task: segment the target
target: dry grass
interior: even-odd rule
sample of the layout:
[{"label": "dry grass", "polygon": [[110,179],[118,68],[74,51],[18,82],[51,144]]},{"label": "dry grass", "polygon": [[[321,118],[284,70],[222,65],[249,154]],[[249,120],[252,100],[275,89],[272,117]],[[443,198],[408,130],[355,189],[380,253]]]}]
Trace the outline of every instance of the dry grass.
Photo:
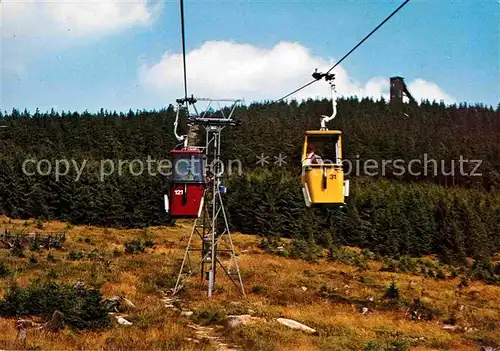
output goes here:
[{"label": "dry grass", "polygon": [[[217,282],[218,292],[212,300],[208,300],[199,280],[193,279],[181,295],[186,310],[220,312],[220,316],[247,313],[262,317],[262,322],[229,330],[221,327],[213,332],[225,342],[249,350],[403,350],[475,350],[482,344],[500,345],[500,287],[473,281],[464,291],[457,291],[459,278],[442,280],[428,279],[415,275],[379,272],[380,262],[369,261],[366,269],[335,262],[310,263],[266,254],[256,247],[260,238],[236,233],[233,238],[240,255],[240,265],[248,297],[242,299],[233,285],[221,276]],[[55,260],[47,260],[47,250],[35,252],[26,251],[26,258],[13,257],[6,249],[0,249],[0,259],[8,264],[15,273],[9,278],[0,278],[0,297],[6,292],[10,279],[27,286],[34,278],[50,274],[61,282],[73,283],[77,281],[100,283],[104,297],[122,294],[135,303],[139,308],[128,317],[135,325],[128,327],[114,326],[106,330],[95,332],[76,332],[67,328],[57,335],[28,330],[27,347],[48,350],[58,349],[101,350],[139,349],[206,350],[214,349],[216,345],[203,340],[197,345],[187,338],[195,338],[195,331],[187,326],[194,322],[163,306],[162,297],[172,288],[190,229],[190,222],[182,222],[174,227],[156,227],[148,229],[148,235],[157,245],[142,253],[123,255],[124,242],[144,237],[143,230],[124,230],[77,226],[68,229],[68,238],[62,250],[50,250]],[[405,305],[417,297],[440,314],[432,321],[411,321],[405,317]],[[0,349],[12,349],[17,332],[14,319],[0,318]],[[310,335],[281,326],[274,321],[276,317],[291,318],[317,329],[319,335]],[[401,296],[400,307],[386,304],[382,298],[392,278],[396,280]],[[460,327],[473,327],[472,331],[450,331],[443,329],[443,321],[454,315]],[[95,259],[84,258],[72,261],[67,258],[70,252],[82,251],[86,254],[96,249],[101,258]],[[44,223],[45,230],[65,230],[66,224],[54,221]],[[22,227],[23,222],[0,218],[0,227]],[[359,313],[364,304],[372,309],[366,316]],[[29,263],[30,255],[36,257],[38,263]],[[242,301],[231,305],[229,301]]]}]

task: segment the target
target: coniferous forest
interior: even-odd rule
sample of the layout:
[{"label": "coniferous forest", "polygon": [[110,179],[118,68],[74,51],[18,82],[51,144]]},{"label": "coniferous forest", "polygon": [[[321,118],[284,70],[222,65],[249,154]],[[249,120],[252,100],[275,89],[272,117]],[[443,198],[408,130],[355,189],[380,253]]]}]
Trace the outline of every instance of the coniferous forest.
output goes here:
[{"label": "coniferous forest", "polygon": [[[338,100],[338,114],[328,128],[343,130],[343,158],[354,164],[372,160],[380,165],[385,160],[399,160],[408,167],[412,160],[411,172],[401,172],[391,163],[386,163],[383,173],[369,175],[361,170],[350,172],[351,192],[346,208],[331,210],[309,210],[304,205],[300,188],[300,155],[304,131],[319,128],[319,116],[331,114],[331,100],[310,100],[302,102],[259,103],[238,107],[234,115],[241,125],[225,130],[222,159],[241,161],[242,174],[228,174],[226,200],[232,230],[261,235],[269,239],[292,238],[306,247],[331,247],[337,244],[358,246],[389,255],[418,255],[434,253],[451,262],[460,262],[467,257],[488,258],[500,250],[500,105],[494,108],[480,105],[452,105],[424,102],[418,106],[406,105],[396,111],[385,101],[351,98]],[[169,176],[149,172],[126,166],[118,173],[118,161],[140,160],[148,168],[147,160],[170,159],[170,151],[176,143],[173,133],[174,106],[157,111],[130,111],[124,114],[102,110],[96,113],[10,111],[1,115],[0,124],[8,127],[0,129],[0,211],[7,216],[18,218],[58,219],[72,223],[108,226],[135,227],[170,223],[163,207],[163,195],[168,190]],[[110,167],[112,162],[116,170],[100,180],[103,163]],[[58,167],[67,174],[55,177],[57,160],[69,160],[68,164],[59,163]],[[257,165],[258,156],[269,155],[269,165]],[[287,163],[273,164],[279,154]],[[38,164],[42,172],[35,171]]]}]

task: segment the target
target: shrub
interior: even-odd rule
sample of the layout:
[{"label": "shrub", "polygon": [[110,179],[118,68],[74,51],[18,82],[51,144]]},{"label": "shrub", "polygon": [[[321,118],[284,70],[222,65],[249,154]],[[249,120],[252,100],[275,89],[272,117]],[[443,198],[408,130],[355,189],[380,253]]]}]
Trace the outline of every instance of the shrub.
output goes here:
[{"label": "shrub", "polygon": [[144,246],[148,248],[152,248],[157,244],[153,241],[151,232],[147,229],[149,228],[144,228],[141,232],[140,236],[141,236],[144,241]]},{"label": "shrub", "polygon": [[422,259],[424,260],[419,260],[419,264],[420,263],[424,266],[428,268],[436,268],[436,264],[432,261],[428,259]]},{"label": "shrub", "polygon": [[33,282],[26,289],[15,284],[11,286],[0,303],[0,316],[4,317],[33,315],[50,318],[55,310],[61,311],[64,315],[64,319],[66,324],[73,328],[81,330],[86,329],[96,329],[108,327],[110,322],[107,310],[101,304],[102,295],[97,288],[81,286],[75,287],[71,285],[58,284],[52,281],[42,282],[38,280]]},{"label": "shrub", "polygon": [[177,281],[177,273],[165,271],[161,271],[154,274],[145,276],[141,278],[142,285],[144,290],[149,292],[154,293],[174,287]]},{"label": "shrub", "polygon": [[365,270],[369,268],[369,267],[365,259],[359,255],[357,255],[353,258],[352,265],[353,265],[363,270]]},{"label": "shrub", "polygon": [[80,251],[76,252],[75,251],[71,251],[68,255],[67,258],[72,261],[79,260],[84,257],[84,252]]},{"label": "shrub", "polygon": [[400,339],[393,339],[392,340],[376,341],[371,341],[364,345],[364,351],[404,351],[409,350],[409,347],[407,341]]},{"label": "shrub", "polygon": [[498,270],[497,266],[490,261],[482,260],[484,261],[476,261],[472,266],[469,273],[473,280],[482,280],[489,284],[500,284],[500,276],[496,276],[496,270]]},{"label": "shrub", "polygon": [[371,277],[363,276],[362,275],[359,279],[360,282],[364,284],[374,284],[375,282],[375,280]]},{"label": "shrub", "polygon": [[12,272],[9,266],[4,262],[0,262],[0,278],[3,278],[11,275],[12,273]]},{"label": "shrub", "polygon": [[87,258],[91,260],[97,260],[101,258],[101,256],[98,250],[97,249],[93,249],[93,250],[87,253]]},{"label": "shrub", "polygon": [[309,242],[303,239],[294,239],[291,246],[290,253],[290,258],[301,259],[308,261],[315,261],[319,257],[321,249],[312,241]]},{"label": "shrub", "polygon": [[442,280],[446,279],[447,278],[446,275],[442,269],[438,269],[436,273],[436,278]]},{"label": "shrub", "polygon": [[225,312],[217,309],[208,308],[210,309],[205,309],[198,311],[194,313],[192,318],[195,323],[202,325],[218,324],[222,324],[227,318]]},{"label": "shrub", "polygon": [[384,294],[384,298],[392,299],[396,300],[399,299],[399,289],[394,279],[392,279],[391,283],[387,288]]},{"label": "shrub", "polygon": [[22,243],[21,240],[14,240],[13,245],[13,246],[10,250],[11,254],[15,256],[20,258],[24,258],[26,257],[24,253],[24,248]]},{"label": "shrub", "polygon": [[342,247],[333,246],[328,249],[328,259],[333,261],[334,260],[342,262],[342,263],[354,265],[361,268],[365,268],[367,267],[366,263],[366,259],[356,252],[350,251]]},{"label": "shrub", "polygon": [[280,236],[273,236],[275,235],[271,236],[263,237],[258,245],[258,247],[262,249],[267,253],[268,253],[279,254],[277,255],[288,257],[289,255],[288,250],[287,252],[284,248],[284,244],[279,237]]},{"label": "shrub", "polygon": [[368,249],[367,250],[366,248],[362,250],[362,253],[365,259],[370,260],[375,260],[377,258],[376,254]]},{"label": "shrub", "polygon": [[424,302],[419,298],[415,298],[410,305],[407,312],[410,312],[410,318],[414,320],[432,320],[442,313],[437,309]]},{"label": "shrub", "polygon": [[500,262],[497,262],[494,266],[494,274],[499,275],[500,275]]},{"label": "shrub", "polygon": [[149,248],[153,248],[156,244],[155,242],[149,239],[147,240],[145,240],[144,245],[145,247]]},{"label": "shrub", "polygon": [[39,218],[37,219],[36,219],[35,223],[35,227],[38,229],[42,230],[44,227],[43,221]]},{"label": "shrub", "polygon": [[380,271],[385,272],[398,272],[399,266],[399,262],[391,258],[385,260],[385,264],[381,267]]},{"label": "shrub", "polygon": [[6,317],[9,316],[27,315],[30,314],[28,303],[29,298],[29,294],[27,290],[22,288],[15,284],[10,287],[5,296],[4,299],[0,300],[0,316]]},{"label": "shrub", "polygon": [[469,281],[468,277],[462,277],[460,283],[459,282],[459,287],[464,288],[469,286]]},{"label": "shrub", "polygon": [[404,255],[397,260],[393,258],[388,258],[384,259],[384,264],[379,271],[392,272],[415,273],[417,269],[415,262],[408,256]]},{"label": "shrub", "polygon": [[130,254],[134,254],[140,252],[144,252],[145,250],[145,245],[138,239],[137,239],[127,242],[124,243],[125,251],[125,253]]},{"label": "shrub", "polygon": [[267,292],[267,287],[259,285],[254,285],[256,286],[252,286],[251,290],[250,288],[251,293],[258,294],[262,294],[266,292]]},{"label": "shrub", "polygon": [[53,280],[57,279],[58,275],[57,271],[55,269],[51,268],[50,268],[47,274],[47,277],[49,280]]},{"label": "shrub", "polygon": [[29,246],[29,250],[32,251],[40,251],[40,245],[36,237],[32,240],[30,240]]},{"label": "shrub", "polygon": [[408,273],[414,273],[416,270],[416,266],[414,262],[409,256],[405,255],[403,256],[401,256],[399,260],[399,269],[401,272]]},{"label": "shrub", "polygon": [[452,311],[449,318],[443,321],[444,324],[455,325],[457,324],[457,320],[456,313],[455,311]]}]

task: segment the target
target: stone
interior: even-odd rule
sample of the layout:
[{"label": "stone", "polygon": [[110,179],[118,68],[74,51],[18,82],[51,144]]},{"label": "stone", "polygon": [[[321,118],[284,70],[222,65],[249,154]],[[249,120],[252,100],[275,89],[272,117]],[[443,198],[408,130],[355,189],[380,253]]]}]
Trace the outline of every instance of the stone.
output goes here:
[{"label": "stone", "polygon": [[199,340],[187,337],[187,338],[184,339],[187,341],[188,341],[198,344],[201,342]]},{"label": "stone", "polygon": [[481,351],[498,351],[500,350],[500,346],[499,348],[496,348],[492,346],[482,346],[480,350]]},{"label": "stone", "polygon": [[42,328],[47,331],[54,332],[56,332],[64,328],[64,314],[61,312],[56,310],[53,314],[51,320],[44,324]]},{"label": "stone", "polygon": [[192,311],[181,311],[180,315],[183,316],[189,317],[189,316],[193,315],[194,312]]},{"label": "stone", "polygon": [[124,308],[131,310],[136,308],[135,304],[134,304],[129,300],[127,298],[121,297],[120,301],[121,305],[123,305]]},{"label": "stone", "polygon": [[467,293],[468,295],[471,299],[478,299],[481,295],[480,291],[476,290],[471,290]]},{"label": "stone", "polygon": [[105,308],[109,311],[120,312],[125,312],[136,309],[136,306],[128,299],[122,296],[114,296],[110,298],[103,301],[103,304]]},{"label": "stone", "polygon": [[117,321],[120,325],[128,326],[132,325],[132,323],[124,318],[123,317],[119,317],[118,316]]},{"label": "stone", "polygon": [[425,342],[427,340],[426,337],[422,336],[418,337],[411,337],[408,339],[412,342]]},{"label": "stone", "polygon": [[247,314],[245,315],[229,315],[227,319],[227,325],[229,328],[233,328],[238,326],[241,325],[246,325],[254,323],[260,320],[260,318],[256,317],[251,317],[253,316]]},{"label": "stone", "polygon": [[282,318],[278,318],[277,320],[279,323],[284,325],[292,329],[302,330],[302,331],[313,334],[318,332],[316,330],[296,321],[290,319]]},{"label": "stone", "polygon": [[19,328],[32,327],[36,327],[40,326],[40,323],[36,323],[30,320],[20,319],[18,319],[16,323],[19,330]]},{"label": "stone", "polygon": [[16,337],[16,343],[19,343],[17,344],[22,345],[23,349],[26,347],[26,342],[27,332],[23,325],[18,325],[18,333]]},{"label": "stone", "polygon": [[478,329],[473,327],[464,327],[464,331],[467,333],[473,333],[478,331]]}]

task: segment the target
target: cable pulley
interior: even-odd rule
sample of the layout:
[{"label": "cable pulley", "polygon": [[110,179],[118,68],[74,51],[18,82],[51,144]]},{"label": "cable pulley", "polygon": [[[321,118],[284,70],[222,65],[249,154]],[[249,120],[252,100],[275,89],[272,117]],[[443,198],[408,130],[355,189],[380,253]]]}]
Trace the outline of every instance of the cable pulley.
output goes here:
[{"label": "cable pulley", "polygon": [[315,71],[312,75],[312,76],[315,80],[319,80],[323,78],[325,78],[326,81],[330,81],[335,79],[335,74],[325,73],[321,73],[316,71],[318,70],[316,68]]},{"label": "cable pulley", "polygon": [[187,97],[179,99],[176,99],[176,101],[178,104],[182,104],[187,103],[191,105],[195,104],[197,101],[196,97],[195,99],[193,94],[190,98]]}]

